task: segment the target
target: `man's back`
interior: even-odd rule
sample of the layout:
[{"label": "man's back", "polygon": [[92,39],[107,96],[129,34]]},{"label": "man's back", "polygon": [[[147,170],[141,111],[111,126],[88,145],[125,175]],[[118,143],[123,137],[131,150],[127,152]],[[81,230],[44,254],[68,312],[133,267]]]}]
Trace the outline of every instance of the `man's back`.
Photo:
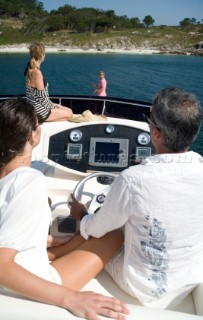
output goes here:
[{"label": "man's back", "polygon": [[[180,154],[167,154],[157,155],[148,159],[141,165],[130,168],[124,172],[122,174],[129,192],[128,214],[129,218],[125,226],[125,257],[124,268],[127,280],[127,285],[140,300],[147,305],[157,307],[166,307],[176,296],[187,290],[191,290],[194,284],[200,282],[203,265],[203,160],[200,155],[191,152],[187,152]],[[153,297],[159,300],[153,302]],[[132,270],[132,264],[135,268]]]}]

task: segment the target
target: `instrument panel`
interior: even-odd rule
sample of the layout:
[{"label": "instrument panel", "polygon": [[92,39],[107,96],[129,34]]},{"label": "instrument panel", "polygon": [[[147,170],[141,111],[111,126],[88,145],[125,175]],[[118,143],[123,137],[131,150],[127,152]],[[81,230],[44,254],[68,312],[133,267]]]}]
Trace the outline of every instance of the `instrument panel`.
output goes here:
[{"label": "instrument panel", "polygon": [[81,172],[98,171],[119,172],[132,165],[136,165],[144,158],[154,153],[154,149],[152,145],[149,132],[134,127],[117,124],[94,123],[83,126],[81,124],[78,128],[73,128],[57,133],[50,137],[48,155],[49,159],[65,167]]}]

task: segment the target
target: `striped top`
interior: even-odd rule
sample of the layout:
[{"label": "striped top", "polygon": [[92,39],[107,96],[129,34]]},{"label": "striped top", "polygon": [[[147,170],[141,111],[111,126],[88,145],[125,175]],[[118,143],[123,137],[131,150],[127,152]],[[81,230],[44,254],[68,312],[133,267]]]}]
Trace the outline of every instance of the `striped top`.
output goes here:
[{"label": "striped top", "polygon": [[39,90],[30,86],[26,85],[26,96],[29,101],[34,105],[35,109],[40,121],[45,121],[49,116],[51,112],[51,109],[56,108],[57,108],[57,105],[53,104],[50,99],[49,97],[48,88],[48,83],[43,90]]}]

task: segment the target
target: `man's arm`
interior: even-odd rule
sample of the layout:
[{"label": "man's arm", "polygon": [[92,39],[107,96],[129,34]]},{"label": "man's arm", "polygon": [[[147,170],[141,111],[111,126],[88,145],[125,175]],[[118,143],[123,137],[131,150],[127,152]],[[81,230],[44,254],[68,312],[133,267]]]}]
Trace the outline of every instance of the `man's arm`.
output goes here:
[{"label": "man's arm", "polygon": [[131,201],[130,201],[128,185],[121,175],[116,178],[112,185],[110,190],[101,208],[97,213],[93,214],[88,214],[86,206],[80,202],[75,199],[71,204],[70,202],[71,208],[70,214],[76,218],[76,219],[81,220],[80,229],[81,234],[86,240],[90,236],[96,237],[98,238],[113,230],[121,227],[125,224],[128,219],[130,213],[130,209]]}]

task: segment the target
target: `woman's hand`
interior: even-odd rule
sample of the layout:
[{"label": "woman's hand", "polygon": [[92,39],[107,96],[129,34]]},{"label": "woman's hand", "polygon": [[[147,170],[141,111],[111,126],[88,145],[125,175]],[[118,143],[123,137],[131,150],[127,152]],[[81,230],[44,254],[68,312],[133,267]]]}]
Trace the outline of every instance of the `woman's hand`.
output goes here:
[{"label": "woman's hand", "polygon": [[[31,273],[16,263],[15,263],[14,259],[18,251],[6,248],[0,248],[0,285],[25,296],[35,300],[65,308],[77,316],[90,320],[99,320],[99,315],[121,320],[125,320],[126,316],[129,312],[125,304],[112,297],[108,297],[92,292],[79,292],[57,284],[42,279]],[[17,273],[18,277],[15,277]]]},{"label": "woman's hand", "polygon": [[56,247],[66,243],[70,241],[73,237],[72,235],[60,236],[58,236],[48,235],[47,242],[47,247]]},{"label": "woman's hand", "polygon": [[97,320],[101,319],[97,316],[99,315],[114,319],[122,320],[126,319],[126,315],[128,315],[129,311],[125,304],[113,297],[109,297],[99,294],[92,292],[86,291],[84,292],[74,292],[74,295],[72,299],[69,296],[68,309],[77,316],[90,320]]}]

